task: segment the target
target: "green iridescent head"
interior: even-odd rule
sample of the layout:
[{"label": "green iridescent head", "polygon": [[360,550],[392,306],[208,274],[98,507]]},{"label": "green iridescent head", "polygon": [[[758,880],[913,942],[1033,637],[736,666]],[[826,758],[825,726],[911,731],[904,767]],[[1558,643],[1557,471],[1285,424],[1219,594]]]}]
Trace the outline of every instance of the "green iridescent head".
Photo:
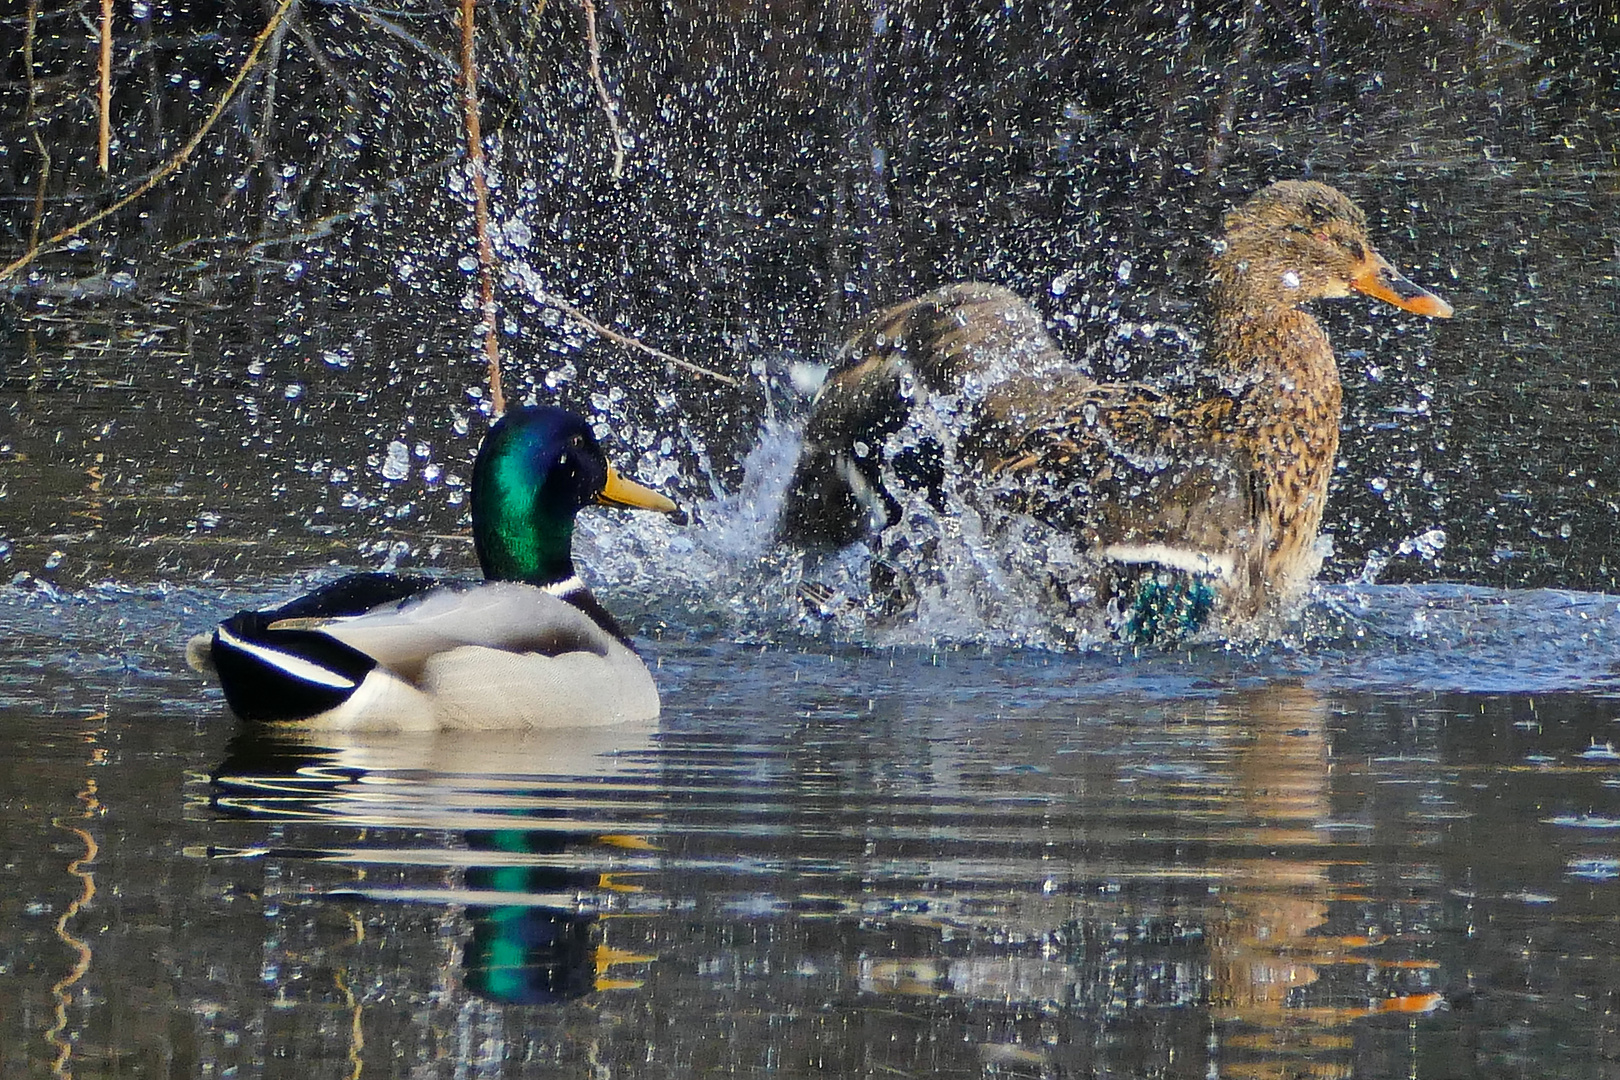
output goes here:
[{"label": "green iridescent head", "polygon": [[571,551],[575,514],[592,503],[674,512],[676,505],[662,495],[622,477],[610,467],[588,423],[577,415],[554,406],[528,406],[509,410],[491,429],[479,451],[473,470],[471,502],[475,548],[486,579],[519,581],[542,586],[567,579],[574,573]]}]

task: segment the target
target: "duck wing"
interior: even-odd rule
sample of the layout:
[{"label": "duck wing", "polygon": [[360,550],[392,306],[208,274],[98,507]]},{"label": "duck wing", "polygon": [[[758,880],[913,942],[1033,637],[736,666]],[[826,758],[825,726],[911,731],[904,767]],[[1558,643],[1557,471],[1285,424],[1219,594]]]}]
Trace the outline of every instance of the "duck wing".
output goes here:
[{"label": "duck wing", "polygon": [[880,386],[889,386],[903,373],[914,373],[926,390],[935,393],[972,392],[975,379],[986,386],[1012,375],[1038,375],[1068,363],[1047,330],[1043,316],[1025,300],[1004,287],[978,282],[951,284],[875,313],[857,324],[839,352],[839,364],[827,384],[845,393],[853,380],[867,385],[876,377]]},{"label": "duck wing", "polygon": [[[804,445],[789,487],[778,533],[789,541],[837,547],[852,542],[894,520],[898,506],[882,488],[880,451],[886,441],[911,422],[916,404],[930,395],[961,395],[973,401],[988,387],[1012,376],[1041,374],[1065,363],[1041,316],[1030,304],[1003,287],[959,282],[875,313],[856,325],[839,352],[837,362],[817,396],[805,428]],[[944,476],[939,446],[923,439],[887,462],[904,484],[936,492]]]},{"label": "duck wing", "polygon": [[332,619],[358,616],[380,605],[389,605],[441,586],[437,580],[421,576],[366,573],[347,576],[274,609],[238,612],[211,633],[194,635],[187,644],[187,661],[194,669],[216,674],[233,711],[248,720],[298,720],[343,703],[377,665],[375,659],[324,633],[319,627]]},{"label": "duck wing", "polygon": [[277,608],[263,613],[271,620],[318,619],[358,615],[387,604],[398,602],[444,585],[442,580],[419,575],[405,575],[376,572],[368,572],[349,575],[320,587]]},{"label": "duck wing", "polygon": [[[356,615],[327,620],[312,629],[372,658],[376,664],[415,682],[428,660],[466,645],[515,654],[530,654],[552,657],[568,653],[585,653],[604,657],[618,641],[581,609],[539,587],[513,582],[487,582],[471,586],[441,586]],[[272,633],[281,628],[271,623]]]},{"label": "duck wing", "polygon": [[432,579],[370,574],[348,577],[270,611],[243,611],[222,623],[212,635],[195,638],[187,650],[193,665],[216,670],[232,711],[246,720],[363,728],[528,727],[611,723],[657,716],[657,691],[641,659],[576,604],[535,586],[518,583],[446,584]]},{"label": "duck wing", "polygon": [[1240,553],[1258,546],[1264,483],[1253,456],[1236,437],[1237,399],[1219,390],[1183,395],[1140,384],[1104,384],[1075,375],[1037,380],[1012,379],[990,393],[974,440],[986,483],[998,503],[1075,534],[1100,556],[1120,563],[1149,563],[1229,580],[1241,571]]}]

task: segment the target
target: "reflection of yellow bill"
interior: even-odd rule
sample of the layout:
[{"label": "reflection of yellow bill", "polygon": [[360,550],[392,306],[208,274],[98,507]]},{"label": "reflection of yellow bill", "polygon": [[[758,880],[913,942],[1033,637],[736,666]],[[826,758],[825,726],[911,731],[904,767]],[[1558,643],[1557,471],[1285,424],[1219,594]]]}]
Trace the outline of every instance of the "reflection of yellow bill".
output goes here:
[{"label": "reflection of yellow bill", "polygon": [[1445,998],[1439,993],[1420,994],[1400,996],[1377,1002],[1371,1011],[1376,1014],[1399,1013],[1407,1014],[1414,1013],[1427,1013],[1435,1010],[1443,1004]]},{"label": "reflection of yellow bill", "polygon": [[599,843],[625,850],[638,851],[654,851],[659,850],[656,844],[646,838],[625,834],[602,834],[596,838]]},{"label": "reflection of yellow bill", "polygon": [[653,510],[665,513],[674,513],[677,508],[675,503],[663,495],[651,489],[625,477],[609,466],[607,481],[597,500],[600,504],[612,506]]},{"label": "reflection of yellow bill", "polygon": [[617,879],[625,875],[614,873],[604,873],[598,875],[598,888],[618,893],[639,893],[646,890],[643,886],[622,882]]},{"label": "reflection of yellow bill", "polygon": [[606,945],[600,945],[594,951],[593,962],[596,973],[594,988],[598,991],[637,989],[643,985],[643,980],[611,977],[606,973],[614,965],[650,963],[657,959],[656,956],[633,953],[625,950],[616,949]]}]

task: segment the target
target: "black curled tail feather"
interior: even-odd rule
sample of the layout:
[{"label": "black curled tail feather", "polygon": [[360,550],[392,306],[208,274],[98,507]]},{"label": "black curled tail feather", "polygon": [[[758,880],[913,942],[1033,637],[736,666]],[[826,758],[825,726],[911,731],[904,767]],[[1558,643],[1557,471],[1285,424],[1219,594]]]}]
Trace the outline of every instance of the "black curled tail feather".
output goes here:
[{"label": "black curled tail feather", "polygon": [[231,710],[245,721],[284,722],[304,720],[343,704],[377,665],[373,658],[319,631],[302,629],[269,629],[277,613],[242,612],[221,624],[212,638],[212,660]]}]

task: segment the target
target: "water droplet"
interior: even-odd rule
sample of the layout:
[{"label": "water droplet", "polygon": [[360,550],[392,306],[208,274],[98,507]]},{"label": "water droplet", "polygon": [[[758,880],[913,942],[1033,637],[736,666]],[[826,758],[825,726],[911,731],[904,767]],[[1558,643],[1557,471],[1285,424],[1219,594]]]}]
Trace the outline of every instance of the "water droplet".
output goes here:
[{"label": "water droplet", "polygon": [[520,249],[528,248],[532,240],[532,231],[526,223],[519,219],[514,219],[505,223],[502,228],[502,232],[509,243],[513,246]]},{"label": "water droplet", "polygon": [[404,442],[396,440],[389,443],[387,450],[386,457],[379,469],[380,474],[387,480],[395,482],[403,480],[409,475],[410,461],[409,449]]}]

